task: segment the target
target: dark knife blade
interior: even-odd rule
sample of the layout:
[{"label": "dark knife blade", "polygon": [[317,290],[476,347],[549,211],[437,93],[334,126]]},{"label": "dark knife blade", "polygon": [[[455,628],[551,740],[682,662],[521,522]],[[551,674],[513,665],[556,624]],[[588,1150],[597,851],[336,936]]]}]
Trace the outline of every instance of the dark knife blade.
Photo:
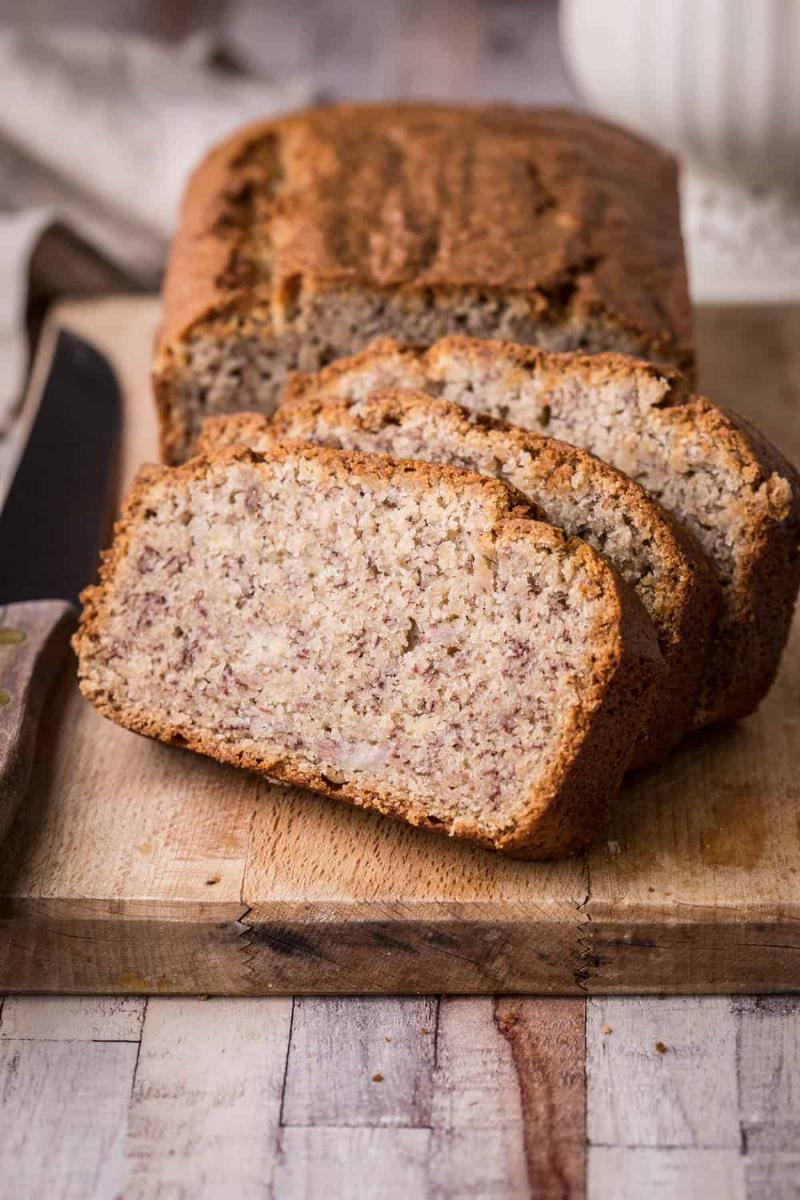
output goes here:
[{"label": "dark knife blade", "polygon": [[35,755],[38,721],[48,693],[64,659],[77,615],[73,605],[83,587],[93,578],[108,526],[121,422],[121,395],[113,372],[98,352],[76,335],[60,331],[35,420],[0,516],[0,839],[10,827],[25,795]]},{"label": "dark knife blade", "polygon": [[32,430],[0,515],[0,604],[32,599],[59,598],[76,602],[80,591],[95,575],[100,547],[106,539],[113,484],[115,480],[121,420],[121,401],[118,383],[108,363],[93,347],[72,332],[60,331]]}]

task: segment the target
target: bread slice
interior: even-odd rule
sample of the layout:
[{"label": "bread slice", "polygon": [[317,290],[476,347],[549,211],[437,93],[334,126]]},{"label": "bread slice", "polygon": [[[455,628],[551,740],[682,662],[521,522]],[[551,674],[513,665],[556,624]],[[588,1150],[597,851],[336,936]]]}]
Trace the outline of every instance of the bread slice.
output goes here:
[{"label": "bread slice", "polygon": [[426,353],[418,353],[385,339],[351,360],[341,360],[314,376],[294,376],[285,392],[288,403],[322,393],[361,397],[382,386],[416,387],[532,431],[543,432],[589,450],[639,482],[696,537],[715,571],[723,590],[723,607],[694,719],[695,727],[744,716],[756,707],[771,686],[787,636],[800,578],[800,482],[794,468],[749,423],[704,398],[690,395],[681,375],[626,356],[549,353],[507,343],[456,337],[441,339]]},{"label": "bread slice", "polygon": [[579,536],[603,554],[635,590],[654,623],[665,664],[665,676],[649,720],[635,748],[630,766],[640,766],[657,761],[682,738],[690,724],[702,681],[710,635],[719,612],[720,588],[700,550],[644,489],[593,455],[554,439],[513,428],[418,391],[385,389],[357,402],[335,395],[282,406],[272,420],[257,414],[208,418],[199,442],[201,452],[236,444],[264,452],[282,439],[304,440],[339,449],[389,454],[399,458],[447,463],[505,480],[541,508],[547,519],[570,534]]},{"label": "bread slice", "polygon": [[289,444],[262,455],[242,449],[220,451],[176,469],[147,468],[134,486],[96,586],[88,590],[76,643],[82,692],[102,713],[132,729],[289,782],[517,855],[540,858],[563,854],[586,842],[597,829],[618,786],[663,668],[651,623],[634,594],[590,546],[536,520],[510,487],[459,469]]},{"label": "bread slice", "polygon": [[326,105],[248,126],[213,150],[192,176],[167,269],[154,373],[165,461],[180,462],[191,456],[204,417],[246,408],[270,414],[276,408],[288,370],[316,370],[338,356],[357,352],[376,336],[389,334],[425,346],[448,333],[511,339],[557,350],[620,350],[692,369],[693,353],[689,302],[680,227],[676,163],[659,148],[581,111],[388,103]]}]

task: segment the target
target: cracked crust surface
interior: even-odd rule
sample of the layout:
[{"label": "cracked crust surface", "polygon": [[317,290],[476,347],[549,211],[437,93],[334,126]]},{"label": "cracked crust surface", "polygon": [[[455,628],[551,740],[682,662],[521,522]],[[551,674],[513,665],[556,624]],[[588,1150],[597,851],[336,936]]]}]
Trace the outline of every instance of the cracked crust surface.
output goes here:
[{"label": "cracked crust surface", "polygon": [[426,351],[416,351],[385,338],[358,355],[330,365],[318,374],[291,377],[284,394],[287,405],[329,394],[361,399],[377,388],[392,386],[417,388],[532,431],[543,432],[586,449],[615,466],[647,489],[698,541],[722,587],[723,602],[694,719],[695,728],[748,715],[771,687],[786,640],[800,580],[800,482],[794,468],[750,423],[690,391],[681,375],[623,355],[558,354],[503,342],[453,337],[442,339]]},{"label": "cracked crust surface", "polygon": [[[454,468],[288,444],[260,454],[241,449],[217,451],[177,469],[145,468],[131,492],[96,586],[87,590],[76,643],[82,692],[101,712],[130,729],[357,804],[522,857],[548,857],[569,852],[594,835],[618,786],[663,667],[650,622],[633,593],[589,546],[533,518],[518,493],[498,481]],[[548,688],[556,704],[542,702]]]},{"label": "cracked crust surface", "polygon": [[640,766],[660,760],[689,729],[702,682],[711,632],[720,609],[720,588],[698,546],[639,485],[590,454],[555,439],[517,429],[417,390],[383,389],[357,400],[345,395],[322,395],[282,406],[271,420],[256,413],[208,419],[198,444],[201,453],[237,444],[263,453],[283,439],[299,440],[340,449],[386,454],[403,459],[443,462],[493,476],[513,485],[543,511],[544,518],[602,552],[637,593],[654,624],[665,663],[665,675],[648,724],[639,741],[631,765]]},{"label": "cracked crust surface", "polygon": [[486,108],[344,104],[309,110],[247,128],[210,153],[190,183],[165,282],[163,320],[154,374],[167,460],[186,459],[204,416],[237,406],[272,411],[288,369],[315,370],[337,356],[353,352],[381,333],[423,344],[457,331],[566,349],[622,350],[692,369],[693,354],[674,160],[627,132],[581,113],[500,106]]}]

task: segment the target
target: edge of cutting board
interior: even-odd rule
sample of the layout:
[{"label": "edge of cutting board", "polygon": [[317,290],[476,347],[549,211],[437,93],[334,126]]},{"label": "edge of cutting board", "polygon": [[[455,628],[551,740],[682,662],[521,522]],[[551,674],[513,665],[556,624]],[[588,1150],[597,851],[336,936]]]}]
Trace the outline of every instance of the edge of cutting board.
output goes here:
[{"label": "edge of cutting board", "polygon": [[[0,851],[0,991],[152,994],[407,993],[775,992],[800,990],[800,629],[796,622],[779,680],[761,710],[745,722],[692,739],[661,767],[627,783],[608,833],[587,855],[556,864],[517,863],[292,789],[284,789],[117,729],[94,713],[77,694],[72,661],[47,705],[28,802]],[[795,458],[800,457],[800,309],[704,309],[699,315],[701,356],[711,394],[752,416]],[[149,394],[148,359],[159,308],[154,298],[114,297],[59,305],[50,320],[82,333],[108,355],[120,377],[125,403],[122,482],[155,450],[155,419]]]}]

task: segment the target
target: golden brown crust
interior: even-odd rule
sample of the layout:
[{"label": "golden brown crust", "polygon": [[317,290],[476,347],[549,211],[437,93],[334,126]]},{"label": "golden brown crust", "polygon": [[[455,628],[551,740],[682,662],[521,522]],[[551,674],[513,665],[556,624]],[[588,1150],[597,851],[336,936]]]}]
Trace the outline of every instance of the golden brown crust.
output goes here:
[{"label": "golden brown crust", "polygon": [[449,108],[426,104],[340,105],[301,112],[246,128],[210,153],[191,179],[168,267],[156,368],[159,377],[181,353],[183,342],[200,326],[259,309],[258,324],[265,337],[289,317],[293,298],[337,286],[417,294],[428,289],[525,296],[533,316],[556,322],[596,320],[630,335],[644,354],[692,369],[690,313],[679,221],[675,165],[671,158],[632,134],[581,113],[509,107]]},{"label": "golden brown crust", "polygon": [[341,382],[352,373],[384,359],[400,365],[409,382],[405,386],[423,388],[429,382],[436,363],[454,348],[491,363],[500,355],[526,371],[555,379],[572,376],[583,381],[587,387],[596,387],[604,381],[618,379],[661,388],[673,405],[690,396],[690,389],[686,375],[674,368],[613,351],[591,354],[575,351],[552,351],[495,339],[482,339],[453,335],[439,339],[428,349],[412,347],[390,337],[377,338],[356,354],[340,357],[314,373],[291,372],[281,395],[281,407],[326,394],[337,393]]},{"label": "golden brown crust", "polygon": [[[444,465],[406,462],[287,443],[261,455],[241,448],[218,450],[175,469],[146,467],[137,478],[125,504],[110,551],[104,555],[98,583],[83,593],[84,610],[73,644],[78,655],[81,690],[100,712],[119,724],[138,732],[259,773],[446,833],[474,840],[486,846],[525,858],[560,856],[586,843],[597,831],[615,794],[631,752],[631,737],[642,725],[663,667],[651,624],[636,598],[605,562],[584,543],[530,517],[517,492],[498,481]],[[574,715],[571,736],[563,738],[560,759],[530,799],[524,816],[512,829],[493,839],[461,823],[455,828],[430,818],[419,798],[405,794],[380,794],[348,781],[336,786],[291,751],[266,761],[249,747],[213,738],[207,731],[173,725],[163,715],[131,709],[93,685],[90,677],[93,651],[100,638],[118,566],[124,561],[135,528],[157,502],[160,486],[178,486],[234,462],[249,461],[269,470],[269,464],[291,457],[310,458],[343,477],[360,476],[385,479],[411,475],[422,487],[429,480],[444,481],[458,493],[488,495],[495,511],[493,535],[497,544],[522,538],[578,557],[588,577],[588,586],[601,594],[608,613],[608,637],[597,649],[593,680]]]},{"label": "golden brown crust", "polygon": [[745,553],[741,554],[728,622],[720,629],[710,668],[710,676],[694,720],[697,728],[725,720],[739,719],[754,711],[772,685],[789,632],[800,581],[800,474],[754,424],[727,409],[718,408],[703,398],[693,397],[690,402],[706,432],[738,461],[750,510]]}]

